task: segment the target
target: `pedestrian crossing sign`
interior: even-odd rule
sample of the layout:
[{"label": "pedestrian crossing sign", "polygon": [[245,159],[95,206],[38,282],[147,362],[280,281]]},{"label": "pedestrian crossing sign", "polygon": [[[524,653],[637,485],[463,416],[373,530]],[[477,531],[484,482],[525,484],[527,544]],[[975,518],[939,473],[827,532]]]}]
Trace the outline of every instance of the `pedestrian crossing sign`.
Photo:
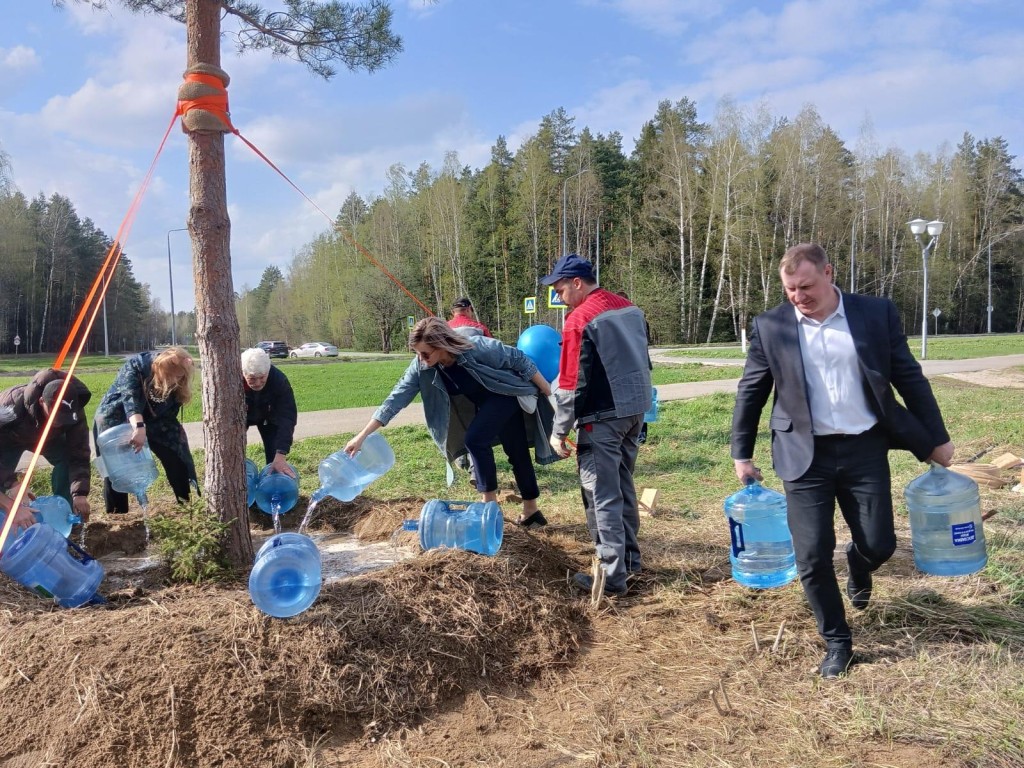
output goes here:
[{"label": "pedestrian crossing sign", "polygon": [[524,297],[524,314],[536,314],[536,296],[529,297]]},{"label": "pedestrian crossing sign", "polygon": [[547,304],[548,308],[557,309],[566,309],[567,305],[558,295],[553,286],[548,286],[548,293]]}]

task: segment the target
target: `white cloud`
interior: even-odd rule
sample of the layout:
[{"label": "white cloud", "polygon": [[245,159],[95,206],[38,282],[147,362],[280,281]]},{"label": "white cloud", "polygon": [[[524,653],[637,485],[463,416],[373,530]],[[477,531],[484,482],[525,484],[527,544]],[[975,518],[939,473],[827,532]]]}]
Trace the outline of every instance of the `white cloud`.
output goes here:
[{"label": "white cloud", "polygon": [[37,67],[39,63],[39,58],[35,50],[23,45],[18,45],[11,48],[0,48],[0,72],[18,74],[26,72]]}]

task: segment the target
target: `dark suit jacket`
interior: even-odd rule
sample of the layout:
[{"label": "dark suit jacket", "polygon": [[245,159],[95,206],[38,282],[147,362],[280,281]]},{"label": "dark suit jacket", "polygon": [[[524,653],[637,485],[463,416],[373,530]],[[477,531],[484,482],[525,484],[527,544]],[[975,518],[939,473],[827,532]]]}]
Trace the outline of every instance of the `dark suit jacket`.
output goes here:
[{"label": "dark suit jacket", "polygon": [[[752,459],[761,412],[774,388],[774,400],[770,419],[773,465],[780,479],[794,481],[806,472],[813,458],[814,444],[798,327],[794,307],[787,302],[754,318],[744,373],[739,383],[733,419],[731,449],[733,459]],[[950,440],[930,386],[909,349],[894,305],[887,299],[843,293],[845,312],[859,361],[868,403],[889,436],[891,448],[910,450],[919,460],[925,461],[935,447]],[[899,393],[907,408],[898,402],[892,389]]]}]

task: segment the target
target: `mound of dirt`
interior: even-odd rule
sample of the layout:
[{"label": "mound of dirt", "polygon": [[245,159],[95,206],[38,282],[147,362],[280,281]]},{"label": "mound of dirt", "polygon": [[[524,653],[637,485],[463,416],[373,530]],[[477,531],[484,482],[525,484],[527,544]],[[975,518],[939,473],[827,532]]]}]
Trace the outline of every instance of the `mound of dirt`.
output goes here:
[{"label": "mound of dirt", "polygon": [[[315,606],[292,620],[274,620],[257,611],[240,585],[160,587],[113,595],[109,605],[68,611],[56,609],[6,580],[0,581],[0,627],[4,651],[0,658],[0,700],[6,726],[0,733],[0,764],[119,766],[279,766],[299,763],[303,746],[324,731],[371,735],[411,721],[481,687],[516,686],[574,658],[590,622],[582,601],[566,599],[566,555],[543,540],[507,525],[501,554],[491,559],[460,551],[431,551],[396,567],[325,586]],[[409,504],[366,505],[361,514],[348,509],[334,511],[366,522],[367,529],[388,529],[393,518],[409,516]],[[372,521],[377,511],[389,521]]]}]

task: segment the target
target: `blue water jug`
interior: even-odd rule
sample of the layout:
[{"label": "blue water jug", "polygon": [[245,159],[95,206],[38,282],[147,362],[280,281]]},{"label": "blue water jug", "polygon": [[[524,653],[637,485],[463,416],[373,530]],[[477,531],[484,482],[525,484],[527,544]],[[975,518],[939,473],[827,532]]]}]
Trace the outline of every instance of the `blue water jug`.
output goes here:
[{"label": "blue water jug", "polygon": [[728,497],[724,504],[725,514],[729,522],[731,542],[730,557],[733,578],[742,585],[754,588],[772,588],[787,584],[796,577],[797,572],[791,536],[788,526],[785,496],[762,486],[757,482],[752,482],[744,488]]},{"label": "blue water jug", "polygon": [[299,475],[292,465],[288,465],[296,475],[294,479],[283,473],[271,471],[271,465],[267,464],[259,474],[257,481],[255,499],[258,508],[266,514],[277,515],[289,512],[297,502],[299,494]]},{"label": "blue water jug", "polygon": [[245,458],[245,470],[247,494],[247,507],[251,507],[255,501],[259,470],[255,462],[248,458]]},{"label": "blue water jug", "polygon": [[258,552],[249,579],[249,592],[254,604],[263,612],[278,618],[287,618],[298,614],[307,609],[315,600],[321,590],[321,556],[316,544],[307,536],[292,532],[283,532],[269,538]]},{"label": "blue water jug", "polygon": [[659,409],[658,393],[657,388],[652,387],[652,402],[650,408],[644,415],[644,423],[654,423],[658,421]]},{"label": "blue water jug", "polygon": [[312,501],[317,502],[329,495],[346,502],[352,500],[371,483],[392,468],[395,462],[395,455],[384,437],[377,431],[366,437],[359,451],[352,458],[342,450],[327,457],[319,464],[318,473],[321,487],[311,495]]},{"label": "blue water jug", "polygon": [[503,515],[497,502],[471,502],[430,500],[422,508],[419,520],[408,520],[403,522],[403,530],[418,530],[421,547],[425,550],[442,547],[463,549],[492,557],[499,551],[503,537]]},{"label": "blue water jug", "polygon": [[59,606],[70,608],[81,606],[94,598],[105,573],[100,563],[48,525],[37,523],[29,528],[12,546],[6,549],[0,561],[0,569],[14,580],[43,597],[54,599]]},{"label": "blue water jug", "polygon": [[82,522],[81,517],[73,512],[70,505],[66,499],[60,496],[40,496],[28,503],[29,507],[34,511],[36,519],[51,526],[65,538],[69,535],[73,526]]},{"label": "blue water jug", "polygon": [[949,576],[970,574],[982,569],[988,562],[981,515],[979,490],[974,480],[933,463],[930,469],[909,483],[904,490],[909,513],[914,560],[917,568],[927,574]]},{"label": "blue water jug", "polygon": [[97,451],[103,461],[96,464],[102,468],[101,475],[109,479],[114,490],[123,493],[134,493],[143,509],[148,506],[147,490],[157,478],[157,468],[147,443],[140,451],[136,452],[130,443],[133,427],[126,423],[107,429],[97,436]]},{"label": "blue water jug", "polygon": [[[0,551],[0,555],[8,549],[27,529],[20,527],[12,528],[3,544],[3,548]],[[6,512],[0,510],[0,531],[6,520]]]}]

